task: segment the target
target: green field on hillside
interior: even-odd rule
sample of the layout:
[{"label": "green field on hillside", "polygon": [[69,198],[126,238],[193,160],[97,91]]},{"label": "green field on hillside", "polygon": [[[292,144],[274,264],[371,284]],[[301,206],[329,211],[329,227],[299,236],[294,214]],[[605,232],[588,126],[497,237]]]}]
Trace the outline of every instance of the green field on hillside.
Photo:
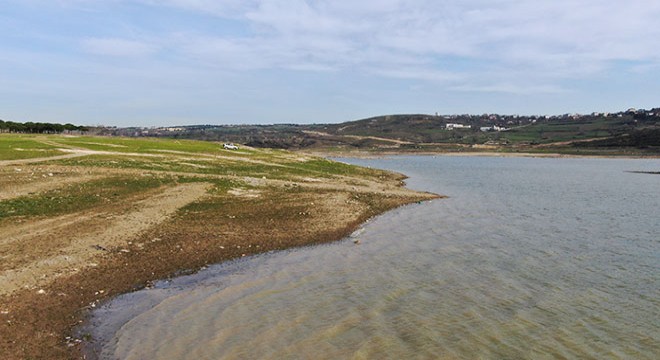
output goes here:
[{"label": "green field on hillside", "polygon": [[265,177],[284,180],[292,178],[314,177],[325,178],[343,176],[360,176],[377,178],[389,174],[379,170],[362,168],[315,157],[304,156],[281,150],[242,148],[238,150],[224,150],[221,143],[191,140],[110,137],[0,134],[0,141],[2,160],[21,159],[78,153],[82,155],[66,159],[53,159],[42,164],[91,167],[96,168],[133,169],[206,175],[224,175],[244,177]]},{"label": "green field on hillside", "polygon": [[37,141],[33,135],[9,134],[0,134],[0,160],[4,160],[25,159],[51,156],[65,154],[58,150],[56,146]]}]

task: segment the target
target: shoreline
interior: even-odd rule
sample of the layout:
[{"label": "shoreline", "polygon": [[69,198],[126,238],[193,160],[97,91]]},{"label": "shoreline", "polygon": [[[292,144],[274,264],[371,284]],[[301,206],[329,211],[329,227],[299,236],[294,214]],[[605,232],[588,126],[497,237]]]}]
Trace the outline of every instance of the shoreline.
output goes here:
[{"label": "shoreline", "polygon": [[434,156],[477,157],[518,157],[541,158],[591,158],[596,159],[600,158],[611,159],[660,159],[660,155],[656,154],[642,155],[610,154],[587,154],[583,155],[579,154],[547,153],[523,152],[506,152],[470,151],[463,152],[443,151],[421,151],[417,152],[401,151],[366,151],[360,150],[338,151],[319,151],[297,150],[297,152],[313,156],[318,156],[328,158],[342,158],[340,157],[369,159],[382,158],[392,156]]},{"label": "shoreline", "polygon": [[[165,282],[175,282],[181,277],[194,277],[201,276],[201,279],[207,279],[200,273],[217,266],[221,266],[243,260],[250,261],[249,257],[268,256],[282,251],[286,252],[304,248],[345,241],[349,241],[353,234],[365,226],[373,219],[395,210],[423,202],[434,200],[437,198],[403,203],[390,209],[372,216],[359,223],[353,224],[353,226],[345,228],[346,234],[336,239],[328,239],[327,241],[296,245],[291,247],[287,247],[273,251],[264,251],[251,253],[248,257],[236,257],[209,264],[197,269],[184,270],[166,278],[151,281],[145,287],[112,296],[104,300],[97,303],[96,307],[86,309],[83,314],[83,322],[78,326],[72,329],[75,338],[84,340],[77,345],[77,354],[82,356],[83,359],[95,360],[99,359],[100,352],[104,344],[112,338],[106,336],[114,333],[126,322],[119,321],[112,324],[111,330],[100,339],[85,340],[95,326],[92,322],[94,318],[93,311],[113,301],[119,297],[152,288],[157,288],[156,283]],[[351,242],[349,246],[359,246],[359,242]],[[445,196],[438,196],[437,199],[445,198]]]},{"label": "shoreline", "polygon": [[[253,180],[257,190],[239,192],[231,190],[225,194],[215,196],[222,200],[222,214],[202,210],[206,198],[191,198],[192,210],[174,212],[159,223],[142,229],[140,233],[124,239],[124,245],[111,248],[99,247],[85,263],[66,268],[62,274],[50,277],[27,288],[24,284],[8,294],[0,294],[0,351],[5,359],[40,358],[58,359],[83,358],[82,345],[86,336],[74,337],[74,331],[88,318],[89,310],[116,296],[144,288],[157,281],[197,272],[209,265],[257,254],[342,240],[371,218],[403,205],[443,197],[439,195],[414,191],[403,187],[403,176],[389,173],[397,176],[377,182],[355,179],[301,181]],[[22,170],[49,172],[72,170],[51,165],[23,164]],[[108,227],[106,219],[89,212],[87,216],[90,227]],[[58,236],[56,232],[51,234],[46,230],[46,238]],[[0,222],[0,228],[8,226],[19,226]],[[115,220],[122,215],[111,215]]]}]

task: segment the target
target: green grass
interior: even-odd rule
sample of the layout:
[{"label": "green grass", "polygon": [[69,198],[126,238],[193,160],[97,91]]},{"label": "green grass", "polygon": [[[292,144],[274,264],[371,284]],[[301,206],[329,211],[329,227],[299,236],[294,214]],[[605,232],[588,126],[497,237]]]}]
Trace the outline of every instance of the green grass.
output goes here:
[{"label": "green grass", "polygon": [[202,157],[209,157],[218,156],[224,158],[246,158],[274,163],[280,163],[285,164],[291,162],[291,153],[284,150],[264,149],[251,149],[242,147],[238,150],[224,150],[221,143],[205,141],[162,138],[136,138],[114,137],[97,137],[89,136],[67,137],[53,136],[49,140],[69,146],[98,151],[108,151],[122,153],[130,153],[187,156],[185,154],[198,155]]},{"label": "green grass", "polygon": [[99,205],[111,203],[125,197],[150,189],[154,189],[175,182],[173,177],[121,177],[111,177],[69,186],[59,189],[51,190],[41,194],[24,196],[8,200],[0,201],[0,219],[12,217],[54,216],[66,214],[95,207]]},{"label": "green grass", "polygon": [[208,175],[227,175],[231,176],[266,177],[272,179],[289,180],[295,177],[321,177],[328,178],[340,175],[350,176],[373,177],[392,176],[381,170],[363,168],[323,159],[312,160],[304,162],[292,161],[282,166],[282,162],[272,165],[220,159],[211,161],[171,158],[158,158],[103,155],[91,155],[83,157],[48,162],[54,164],[77,166],[138,169],[151,171],[174,172]]},{"label": "green grass", "polygon": [[289,171],[304,175],[316,175],[334,176],[336,175],[374,177],[385,176],[391,174],[381,170],[359,167],[325,159],[320,158],[308,161],[289,164],[293,168]]},{"label": "green grass", "polygon": [[12,160],[45,157],[64,154],[62,152],[57,150],[55,146],[46,144],[36,141],[32,135],[6,134],[0,134],[0,160]]},{"label": "green grass", "polygon": [[[118,154],[107,154],[91,155],[67,159],[47,161],[41,164],[127,169],[138,169],[150,171],[186,173],[202,175],[216,175],[246,177],[266,177],[270,179],[291,180],[303,177],[324,178],[331,178],[339,176],[352,176],[377,179],[397,177],[389,173],[379,170],[363,168],[319,158],[307,158],[301,161],[300,156],[284,150],[256,149],[241,149],[237,151],[224,150],[219,143],[190,140],[78,136],[12,135],[4,138],[7,144],[26,144],[33,148],[53,148],[59,144],[66,146],[99,151],[110,151]],[[39,140],[46,141],[53,145],[42,144]],[[132,153],[159,156],[139,156]]]},{"label": "green grass", "polygon": [[175,158],[159,158],[137,157],[106,155],[92,155],[83,157],[71,159],[49,162],[56,164],[76,166],[137,169],[153,171],[174,172],[178,172],[196,174],[219,175],[256,176],[262,176],[279,170],[274,166],[225,160],[206,161],[190,160],[191,159],[182,160]]},{"label": "green grass", "polygon": [[220,154],[230,156],[249,155],[255,152],[248,149],[240,149],[237,151],[230,151],[222,149],[222,145],[218,143],[192,140],[158,139],[154,138],[134,138],[81,136],[79,137],[55,137],[51,140],[67,145],[84,148],[92,150],[130,153],[161,153],[169,151],[173,151],[195,153],[202,153],[218,155]]},{"label": "green grass", "polygon": [[558,142],[611,136],[614,132],[623,131],[627,128],[617,119],[605,119],[597,118],[590,120],[561,122],[537,124],[513,129],[500,133],[501,139],[506,139],[512,142],[534,142],[541,143]]}]

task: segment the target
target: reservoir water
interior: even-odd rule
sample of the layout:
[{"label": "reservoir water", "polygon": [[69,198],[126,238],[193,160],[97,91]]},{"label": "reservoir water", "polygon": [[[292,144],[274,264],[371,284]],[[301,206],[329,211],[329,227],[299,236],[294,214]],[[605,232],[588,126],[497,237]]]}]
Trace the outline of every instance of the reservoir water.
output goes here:
[{"label": "reservoir water", "polygon": [[213,266],[196,274],[158,283],[155,287],[118,297],[93,313],[90,327],[100,359],[416,359],[454,358],[549,359],[657,359],[660,354],[660,175],[627,172],[660,170],[660,160],[500,158],[470,157],[396,157],[383,159],[342,159],[355,164],[395,170],[409,175],[408,187],[443,194],[450,197],[400,208],[372,220],[351,236],[360,239],[360,246],[349,239],[335,243],[262,255]]}]

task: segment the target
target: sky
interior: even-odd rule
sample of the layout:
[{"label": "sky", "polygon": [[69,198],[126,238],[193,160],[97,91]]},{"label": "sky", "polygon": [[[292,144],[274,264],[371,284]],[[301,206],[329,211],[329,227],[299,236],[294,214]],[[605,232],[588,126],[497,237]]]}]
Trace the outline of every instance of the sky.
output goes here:
[{"label": "sky", "polygon": [[644,0],[161,0],[0,0],[0,120],[50,122],[115,126],[161,126],[215,124],[336,123],[380,115],[413,113],[554,115],[660,107],[660,1]]}]

